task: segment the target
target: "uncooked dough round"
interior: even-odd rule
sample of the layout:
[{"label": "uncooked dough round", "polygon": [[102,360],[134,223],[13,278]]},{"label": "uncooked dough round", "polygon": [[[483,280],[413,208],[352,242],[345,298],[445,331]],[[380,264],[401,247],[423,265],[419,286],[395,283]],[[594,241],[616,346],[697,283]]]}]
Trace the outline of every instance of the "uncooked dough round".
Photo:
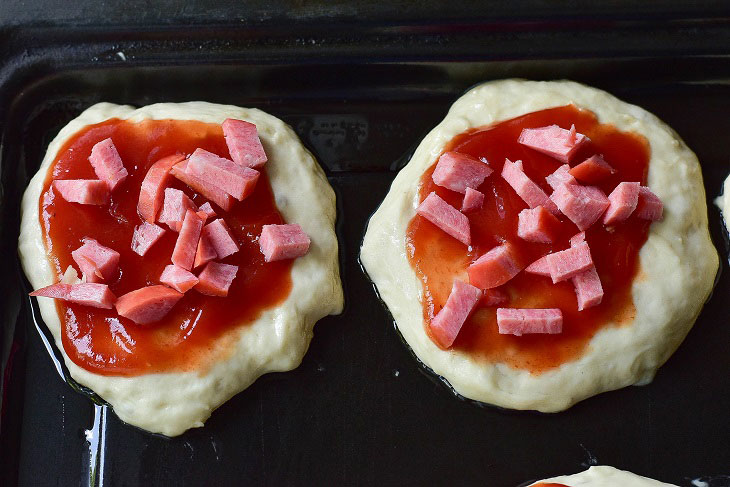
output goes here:
[{"label": "uncooked dough round", "polygon": [[730,226],[727,224],[730,220],[730,176],[728,176],[724,182],[723,187],[723,193],[715,199],[715,203],[721,211],[725,223],[726,229],[730,230]]},{"label": "uncooked dough round", "polygon": [[551,478],[539,481],[527,487],[536,486],[542,483],[560,483],[570,487],[678,487],[673,484],[668,484],[609,466],[592,466],[587,470],[576,474]]},{"label": "uncooked dough round", "polygon": [[[513,409],[533,409],[545,412],[561,411],[590,396],[634,384],[646,384],[684,339],[709,295],[718,266],[718,255],[709,238],[704,188],[698,160],[676,133],[653,115],[638,107],[621,101],[605,92],[570,81],[538,82],[522,80],[503,80],[485,83],[470,90],[453,104],[444,120],[425,137],[406,166],[399,172],[383,202],[370,220],[361,250],[361,261],[394,319],[400,332],[420,360],[448,382],[461,395],[471,399]],[[618,327],[608,325],[593,336],[586,350],[579,358],[537,375],[500,363],[476,360],[461,351],[440,349],[426,334],[421,303],[422,286],[408,260],[406,252],[406,231],[419,203],[419,182],[422,175],[437,159],[454,137],[472,128],[483,127],[536,111],[570,104],[592,111],[602,124],[611,124],[621,131],[638,133],[648,140],[650,148],[648,186],[664,202],[664,219],[652,224],[648,238],[639,253],[641,279],[636,279],[631,287],[636,313],[632,323]]]},{"label": "uncooked dough round", "polygon": [[138,108],[102,103],[90,107],[64,127],[49,146],[40,168],[31,181],[23,197],[19,252],[24,270],[34,290],[52,284],[59,279],[48,260],[39,220],[39,200],[48,171],[66,140],[85,127],[114,117],[137,122],[148,119],[194,120],[220,124],[227,118],[241,119],[255,124],[268,157],[266,168],[278,209],[287,223],[299,223],[312,240],[308,254],[295,260],[291,270],[292,289],[286,300],[277,307],[264,310],[256,321],[241,328],[232,353],[203,371],[159,373],[128,377],[98,375],[78,366],[67,357],[61,342],[61,325],[53,299],[38,298],[41,315],[53,335],[73,379],[90,388],[109,403],[122,420],[149,431],[175,437],[191,427],[200,427],[215,409],[265,373],[291,370],[299,365],[311,340],[314,324],[324,316],[342,312],[343,294],[339,275],[337,238],[334,229],[336,215],[335,194],[311,153],[306,150],[290,127],[280,120],[260,110],[199,102],[175,104],[164,103]]}]

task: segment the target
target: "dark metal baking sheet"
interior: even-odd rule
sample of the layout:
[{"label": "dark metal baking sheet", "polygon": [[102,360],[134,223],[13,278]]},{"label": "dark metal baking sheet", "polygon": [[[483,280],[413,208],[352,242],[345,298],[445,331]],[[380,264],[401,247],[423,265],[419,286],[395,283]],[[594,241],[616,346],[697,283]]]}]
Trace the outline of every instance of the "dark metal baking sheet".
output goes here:
[{"label": "dark metal baking sheet", "polygon": [[[2,256],[1,304],[3,385],[0,437],[2,485],[215,485],[226,484],[301,485],[480,485],[514,486],[531,479],[576,472],[594,463],[608,464],[687,487],[705,479],[712,487],[730,485],[730,353],[730,334],[724,297],[730,293],[730,278],[722,273],[714,294],[685,342],[648,387],[633,387],[591,398],[563,413],[548,415],[483,408],[455,399],[439,381],[422,370],[398,338],[391,321],[356,262],[365,223],[387,191],[396,172],[423,135],[443,117],[450,104],[468,87],[480,81],[516,76],[537,79],[571,78],[608,90],[657,114],[677,131],[701,159],[710,204],[730,167],[730,116],[730,27],[718,21],[669,25],[655,21],[586,26],[541,24],[521,29],[474,24],[440,27],[378,25],[351,29],[310,26],[295,35],[281,27],[254,29],[131,30],[42,28],[2,30],[0,52],[6,61],[0,70]],[[19,199],[51,139],[64,124],[98,100],[136,105],[195,99],[263,108],[291,124],[322,164],[339,198],[338,223],[347,306],[343,315],[322,320],[301,366],[292,372],[268,375],[218,409],[204,427],[172,439],[151,435],[120,422],[112,412],[98,406],[63,382],[32,319],[32,309],[24,294],[15,252]],[[727,246],[717,209],[709,207],[712,235],[726,266]]]}]

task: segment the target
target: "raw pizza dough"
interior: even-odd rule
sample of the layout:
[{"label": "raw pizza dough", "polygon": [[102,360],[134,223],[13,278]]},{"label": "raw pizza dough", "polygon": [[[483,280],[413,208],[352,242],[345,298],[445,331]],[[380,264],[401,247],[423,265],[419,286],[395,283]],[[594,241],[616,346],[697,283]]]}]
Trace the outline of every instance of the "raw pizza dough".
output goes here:
[{"label": "raw pizza dough", "polygon": [[728,176],[724,182],[723,187],[723,193],[715,199],[715,203],[721,211],[725,225],[726,229],[730,229],[728,223],[730,220],[730,176]]},{"label": "raw pizza dough", "polygon": [[[718,266],[718,256],[709,238],[704,188],[698,159],[671,129],[653,115],[640,108],[621,101],[605,92],[570,81],[538,82],[519,80],[503,80],[485,83],[472,89],[455,102],[444,120],[425,137],[409,162],[397,176],[383,202],[370,220],[361,250],[361,261],[393,316],[400,332],[420,360],[448,382],[461,395],[471,399],[513,409],[534,409],[544,412],[561,411],[592,395],[634,384],[649,384],[658,369],[677,348],[693,324],[711,290]],[[419,200],[419,182],[422,175],[437,159],[452,138],[472,128],[482,127],[532,112],[570,104],[593,111],[601,123],[612,124],[622,131],[635,132],[646,137],[651,149],[648,185],[664,202],[664,220],[652,224],[647,241],[639,253],[641,278],[633,282],[632,293],[637,313],[633,323],[619,327],[607,326],[595,335],[581,357],[538,375],[500,363],[475,360],[465,353],[439,349],[426,334],[421,302],[421,284],[407,258],[405,238],[408,223],[415,215]]]},{"label": "raw pizza dough", "polygon": [[25,273],[34,289],[53,284],[58,278],[48,259],[38,218],[40,196],[48,171],[65,141],[86,126],[116,117],[136,122],[148,119],[196,120],[220,124],[228,117],[256,123],[261,140],[269,159],[266,166],[277,207],[287,223],[299,223],[312,240],[308,254],[296,260],[291,269],[292,289],[285,301],[277,307],[264,310],[257,320],[241,328],[233,353],[201,372],[160,373],[129,377],[118,377],[98,375],[78,366],[68,358],[61,343],[61,326],[53,299],[38,298],[41,314],[62,353],[71,376],[109,402],[122,420],[149,431],[175,437],[191,427],[200,427],[215,409],[265,373],[291,370],[299,365],[308,347],[316,321],[327,315],[340,313],[344,304],[338,265],[338,245],[334,229],[336,214],[335,195],[324,174],[312,155],[303,146],[291,128],[280,120],[260,110],[198,102],[175,104],[162,103],[139,108],[103,103],[92,106],[63,128],[50,145],[40,168],[31,181],[23,197],[19,251]]},{"label": "raw pizza dough", "polygon": [[541,483],[561,483],[571,487],[678,487],[673,484],[669,484],[637,475],[630,472],[621,470],[608,466],[594,466],[585,471],[571,475],[555,477],[537,482],[531,485],[537,485]]}]

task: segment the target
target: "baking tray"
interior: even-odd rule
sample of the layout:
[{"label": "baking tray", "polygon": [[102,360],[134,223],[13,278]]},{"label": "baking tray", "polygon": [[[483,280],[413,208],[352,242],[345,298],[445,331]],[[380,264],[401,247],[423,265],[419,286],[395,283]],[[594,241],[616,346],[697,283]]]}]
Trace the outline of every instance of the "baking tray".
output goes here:
[{"label": "baking tray", "polygon": [[[632,387],[591,398],[558,415],[505,411],[460,400],[418,364],[401,340],[358,263],[357,256],[365,225],[418,141],[441,119],[452,102],[474,83],[508,77],[580,80],[652,111],[678,131],[700,158],[710,205],[730,167],[730,57],[730,26],[720,18],[617,17],[616,10],[597,20],[558,17],[517,24],[468,18],[412,23],[297,24],[296,30],[271,22],[243,30],[235,25],[157,28],[86,25],[12,26],[0,31],[0,77],[2,248],[0,294],[2,334],[2,415],[0,425],[1,485],[462,485],[515,486],[532,479],[580,471],[593,464],[607,464],[684,486],[730,486],[730,334],[724,300],[730,291],[730,278],[721,272],[713,295],[684,343],[647,387]],[[290,123],[321,163],[338,196],[338,226],[346,307],[342,315],[321,320],[301,366],[292,372],[266,375],[216,411],[204,427],[172,439],[151,435],[120,422],[113,413],[63,382],[63,368],[49,357],[47,333],[36,322],[16,256],[18,204],[24,188],[58,130],[89,105],[101,101],[136,104],[198,100],[262,108]],[[717,208],[709,206],[710,228],[725,268],[728,245]]]}]

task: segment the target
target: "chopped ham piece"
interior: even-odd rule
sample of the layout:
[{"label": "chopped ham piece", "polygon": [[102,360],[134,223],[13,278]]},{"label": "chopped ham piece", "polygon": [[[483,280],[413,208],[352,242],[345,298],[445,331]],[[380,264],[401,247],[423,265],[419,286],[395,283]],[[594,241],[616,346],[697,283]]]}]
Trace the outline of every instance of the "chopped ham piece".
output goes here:
[{"label": "chopped ham piece", "polygon": [[506,308],[497,308],[497,315],[498,329],[500,334],[510,334],[518,336],[535,333],[558,334],[562,332],[563,317],[561,310],[556,308],[544,309],[528,309]]},{"label": "chopped ham piece", "polygon": [[523,239],[531,242],[546,243],[552,243],[559,233],[560,229],[560,224],[559,220],[542,206],[538,206],[533,209],[525,209],[520,212],[518,216],[518,236]]},{"label": "chopped ham piece", "polygon": [[571,158],[577,151],[580,146],[589,139],[585,135],[575,132],[575,128],[573,125],[570,130],[563,129],[556,125],[553,125],[544,127],[531,129],[527,128],[523,129],[517,142],[559,160],[564,163],[569,163]]},{"label": "chopped ham piece", "polygon": [[451,151],[441,155],[432,176],[433,181],[438,185],[460,193],[465,193],[468,188],[476,189],[493,171],[488,165],[475,157],[457,152]]},{"label": "chopped ham piece", "polygon": [[477,210],[482,208],[484,200],[484,194],[476,190],[471,188],[467,188],[462,204],[461,212],[464,213]]},{"label": "chopped ham piece", "polygon": [[555,171],[551,174],[545,178],[547,182],[555,191],[558,187],[563,184],[577,184],[576,180],[570,173],[570,166],[567,164],[563,164]]},{"label": "chopped ham piece", "polygon": [[610,202],[603,192],[599,188],[592,186],[585,186],[574,184],[563,184],[556,189],[550,197],[564,215],[568,217],[581,230],[585,230],[595,223],[609,206]]},{"label": "chopped ham piece", "polygon": [[176,154],[161,159],[152,164],[148,170],[143,180],[141,185],[137,208],[139,214],[142,219],[149,223],[153,223],[157,220],[157,216],[163,204],[163,200],[165,195],[165,187],[168,181],[171,168],[176,164],[185,159],[184,155]]},{"label": "chopped ham piece", "polygon": [[648,187],[642,186],[639,189],[638,203],[634,215],[639,218],[654,221],[661,220],[663,213],[663,203]]},{"label": "chopped ham piece", "polygon": [[571,278],[571,282],[573,283],[577,297],[578,306],[578,310],[581,311],[587,308],[595,306],[601,303],[604,294],[600,279],[594,266],[589,269]]},{"label": "chopped ham piece", "polygon": [[183,294],[168,287],[161,285],[153,285],[138,289],[123,295],[118,298],[115,305],[118,314],[139,324],[148,324],[158,321],[164,317],[183,296]]},{"label": "chopped ham piece", "polygon": [[197,207],[190,198],[181,191],[174,188],[166,188],[164,191],[164,203],[158,218],[158,222],[167,224],[172,231],[179,232],[186,214],[187,210],[197,211]]},{"label": "chopped ham piece", "polygon": [[113,280],[117,275],[120,254],[112,249],[99,244],[96,240],[89,238],[85,238],[82,246],[72,252],[72,257],[79,267],[87,282],[94,283]]},{"label": "chopped ham piece", "polygon": [[267,157],[258,135],[257,128],[254,124],[240,120],[230,119],[226,119],[222,125],[224,135],[232,160],[239,165],[255,168],[263,166],[267,161]]},{"label": "chopped ham piece", "polygon": [[585,237],[585,233],[586,232],[582,231],[570,238],[569,242],[571,247],[577,246],[579,244],[586,241]]},{"label": "chopped ham piece", "polygon": [[148,223],[145,220],[140,226],[135,227],[131,243],[131,247],[134,252],[143,257],[147,252],[162,236],[166,232],[163,228],[157,225]]},{"label": "chopped ham piece", "polygon": [[550,270],[550,275],[553,283],[560,282],[583,272],[591,268],[593,264],[589,246],[585,241],[565,250],[546,255],[546,261]]},{"label": "chopped ham piece", "polygon": [[189,271],[175,265],[167,265],[160,276],[160,282],[176,290],[181,293],[184,293],[193,288],[199,281],[197,277]]},{"label": "chopped ham piece", "polygon": [[581,183],[590,184],[594,184],[615,173],[617,171],[605,161],[601,155],[594,155],[569,170],[571,175]]},{"label": "chopped ham piece", "polygon": [[493,306],[497,305],[502,304],[508,300],[508,296],[507,293],[497,288],[490,289],[484,290],[480,303],[483,306]]},{"label": "chopped ham piece", "polygon": [[547,262],[547,255],[535,261],[524,269],[526,272],[543,276],[547,277],[551,277],[550,268]]},{"label": "chopped ham piece", "polygon": [[441,198],[435,192],[431,192],[420,204],[417,209],[417,213],[444,231],[451,236],[468,246],[471,242],[470,229],[468,218]]},{"label": "chopped ham piece", "polygon": [[55,180],[52,184],[53,188],[58,192],[63,199],[69,202],[91,205],[104,205],[108,203],[110,199],[110,191],[106,183],[100,180]]},{"label": "chopped ham piece", "polygon": [[482,293],[480,289],[456,279],[453,283],[451,292],[444,306],[431,321],[430,326],[431,334],[436,344],[445,349],[449,348],[452,344],[469,315],[480,300]]},{"label": "chopped ham piece", "polygon": [[187,172],[188,161],[184,160],[173,166],[170,172],[171,174],[194,190],[226,211],[230,210],[235,200],[227,193],[222,189],[207,182]]},{"label": "chopped ham piece", "polygon": [[89,160],[97,176],[101,180],[105,182],[111,192],[128,177],[128,173],[123,163],[111,138],[108,138],[93,145]]},{"label": "chopped ham piece", "polygon": [[240,201],[244,199],[252,193],[258,180],[260,173],[254,169],[234,163],[234,162],[199,148],[188,158],[187,171],[192,175],[199,178],[205,182],[221,189]]},{"label": "chopped ham piece", "polygon": [[171,259],[174,264],[184,269],[188,270],[192,269],[203,225],[203,221],[193,210],[187,210],[185,217],[174,248]]},{"label": "chopped ham piece", "polygon": [[193,268],[197,268],[217,258],[217,254],[215,248],[206,234],[204,227],[199,240],[194,261]]},{"label": "chopped ham piece", "polygon": [[[202,233],[207,239],[213,248],[218,259],[222,259],[238,251],[239,247],[232,235],[230,229],[223,219],[218,219],[206,225],[203,229]],[[309,239],[303,231],[301,233],[306,237],[306,248],[301,255],[305,254],[309,246]],[[292,233],[291,238],[300,237],[298,233]],[[298,228],[301,231],[301,227]]]},{"label": "chopped ham piece", "polygon": [[199,283],[194,287],[196,291],[206,295],[226,297],[238,270],[238,266],[231,265],[214,262],[209,262],[199,275]]},{"label": "chopped ham piece", "polygon": [[543,206],[554,214],[558,214],[558,208],[550,199],[544,191],[524,173],[522,161],[517,161],[513,162],[506,158],[501,175],[507,182],[525,202],[530,208],[534,208],[538,206]]},{"label": "chopped ham piece", "polygon": [[204,212],[206,215],[207,219],[211,219],[216,217],[217,215],[213,208],[212,207],[209,202],[206,202],[199,207],[199,211]]},{"label": "chopped ham piece", "polygon": [[310,238],[303,230],[299,224],[286,224],[282,225],[263,225],[262,232],[259,241],[260,249],[264,256],[266,262],[297,258],[304,255],[308,252],[310,244]]},{"label": "chopped ham piece", "polygon": [[631,215],[636,208],[638,202],[640,183],[636,182],[620,182],[608,197],[610,204],[603,217],[603,224],[610,225],[624,221]]},{"label": "chopped ham piece", "polygon": [[481,289],[490,289],[502,285],[514,277],[521,269],[517,261],[516,252],[515,248],[508,241],[501,245],[493,248],[489,251],[480,257],[467,268],[469,279],[471,284]]},{"label": "chopped ham piece", "polygon": [[31,296],[49,297],[96,308],[111,309],[117,297],[110,291],[108,285],[96,283],[88,283],[66,284],[61,283],[45,287],[30,293]]}]

